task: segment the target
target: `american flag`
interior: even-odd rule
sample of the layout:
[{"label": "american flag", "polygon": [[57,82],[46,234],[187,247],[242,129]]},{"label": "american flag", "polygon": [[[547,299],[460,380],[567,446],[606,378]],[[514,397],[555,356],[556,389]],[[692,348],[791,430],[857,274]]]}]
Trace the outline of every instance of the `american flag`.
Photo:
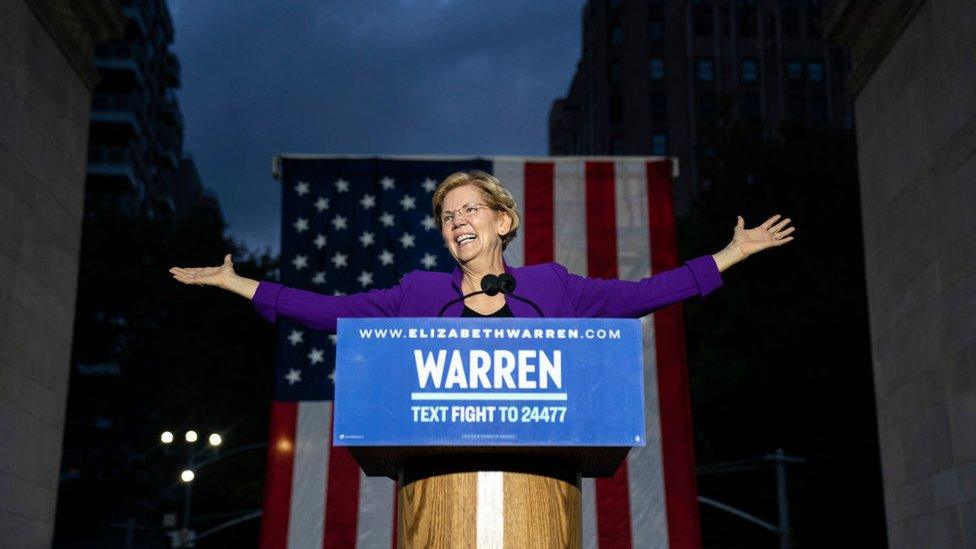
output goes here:
[{"label": "american flag", "polygon": [[[449,271],[454,267],[432,216],[430,201],[437,184],[453,171],[477,169],[495,174],[515,196],[524,224],[504,254],[512,267],[556,260],[576,274],[602,278],[641,279],[655,272],[678,266],[671,194],[671,162],[659,157],[577,157],[515,158],[296,156],[276,157],[275,174],[282,184],[281,282],[289,286],[338,295],[395,285],[403,274],[418,269]],[[338,547],[385,548],[396,547],[395,484],[390,479],[365,477],[346,449],[330,447],[331,437],[335,335],[314,332],[286,321],[279,321],[277,354],[261,539],[261,547]],[[700,547],[687,375],[680,304],[643,318],[647,447],[632,450],[614,478],[582,480],[583,547]]]}]

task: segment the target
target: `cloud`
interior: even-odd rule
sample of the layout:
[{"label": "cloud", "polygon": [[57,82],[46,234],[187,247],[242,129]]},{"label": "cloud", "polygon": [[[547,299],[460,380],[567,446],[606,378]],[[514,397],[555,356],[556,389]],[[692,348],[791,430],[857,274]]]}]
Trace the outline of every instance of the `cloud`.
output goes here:
[{"label": "cloud", "polygon": [[216,191],[229,222],[231,234],[253,246],[278,247],[279,186],[270,176],[272,155],[286,152],[374,154],[546,154],[550,102],[566,93],[580,52],[580,4],[557,0],[503,3],[486,1],[392,1],[330,2],[312,1],[191,2],[171,1],[177,35],[175,47],[183,68],[181,104],[186,120],[186,150],[195,157],[205,184]]}]

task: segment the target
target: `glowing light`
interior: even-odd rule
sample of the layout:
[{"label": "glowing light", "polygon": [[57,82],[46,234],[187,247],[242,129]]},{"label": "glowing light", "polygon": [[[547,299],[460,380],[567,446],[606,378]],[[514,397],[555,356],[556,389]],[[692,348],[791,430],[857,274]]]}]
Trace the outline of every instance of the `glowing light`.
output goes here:
[{"label": "glowing light", "polygon": [[215,447],[221,445],[222,441],[222,437],[217,433],[213,433],[209,435],[209,444]]},{"label": "glowing light", "polygon": [[198,438],[198,434],[195,431],[191,430],[186,432],[185,436],[185,440],[188,442],[192,443],[196,442]]},{"label": "glowing light", "polygon": [[283,453],[291,453],[293,448],[292,442],[287,438],[280,438],[276,444],[276,448],[278,452]]},{"label": "glowing light", "polygon": [[190,482],[194,480],[195,476],[194,472],[188,469],[181,472],[180,479],[184,482]]},{"label": "glowing light", "polygon": [[174,440],[174,434],[169,431],[165,431],[161,434],[160,439],[163,444],[171,444]]}]

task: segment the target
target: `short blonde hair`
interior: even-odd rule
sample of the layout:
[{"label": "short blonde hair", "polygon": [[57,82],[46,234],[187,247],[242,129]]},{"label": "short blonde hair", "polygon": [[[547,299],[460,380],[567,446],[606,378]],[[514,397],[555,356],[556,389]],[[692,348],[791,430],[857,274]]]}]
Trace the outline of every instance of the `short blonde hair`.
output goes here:
[{"label": "short blonde hair", "polygon": [[443,211],[443,202],[447,193],[456,188],[467,185],[473,185],[480,189],[487,205],[495,210],[507,214],[511,220],[511,227],[507,234],[502,237],[503,251],[515,237],[520,226],[520,217],[517,211],[517,205],[510,191],[507,190],[499,179],[488,173],[477,170],[455,172],[446,177],[438,186],[433,194],[432,203],[434,216],[439,228],[442,224],[441,215]]}]

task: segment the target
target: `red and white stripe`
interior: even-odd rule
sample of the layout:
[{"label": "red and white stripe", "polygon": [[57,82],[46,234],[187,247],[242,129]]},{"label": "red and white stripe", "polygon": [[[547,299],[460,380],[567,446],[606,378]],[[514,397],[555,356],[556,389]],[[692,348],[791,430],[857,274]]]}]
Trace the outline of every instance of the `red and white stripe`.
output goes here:
[{"label": "red and white stripe", "polygon": [[[522,233],[508,247],[505,260],[512,266],[557,261],[576,273],[593,277],[636,280],[679,265],[672,206],[670,162],[661,158],[542,158],[496,158],[492,171],[512,192],[522,211]],[[690,405],[680,304],[643,318],[647,447],[632,450],[615,477],[582,480],[584,548],[700,547]],[[295,547],[332,547],[395,548],[395,484],[386,478],[365,478],[345,449],[329,447],[332,402],[277,403],[273,404],[265,506],[260,545],[264,548]]]},{"label": "red and white stripe", "polygon": [[395,546],[395,484],[387,478],[365,476],[346,449],[331,446],[332,401],[310,401],[306,402],[274,402],[272,407],[266,480],[266,489],[262,520],[260,546],[266,548],[354,547],[388,549]]},{"label": "red and white stripe", "polygon": [[[672,203],[670,162],[664,158],[532,159],[496,159],[493,172],[513,192],[524,222],[520,234],[506,250],[506,262],[515,266],[556,260],[575,273],[592,277],[636,280],[679,265]],[[700,547],[691,419],[681,306],[675,305],[643,319],[647,447],[631,451],[625,464],[613,478],[583,480],[583,525],[584,547]]]}]

